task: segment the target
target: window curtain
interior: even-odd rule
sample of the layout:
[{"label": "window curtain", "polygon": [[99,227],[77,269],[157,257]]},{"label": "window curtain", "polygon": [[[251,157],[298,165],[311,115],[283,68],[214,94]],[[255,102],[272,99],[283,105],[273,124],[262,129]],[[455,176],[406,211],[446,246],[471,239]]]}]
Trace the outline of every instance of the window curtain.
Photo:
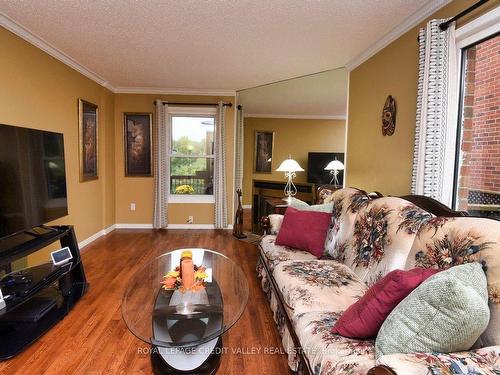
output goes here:
[{"label": "window curtain", "polygon": [[167,120],[168,105],[158,99],[156,102],[155,127],[154,150],[154,202],[153,225],[155,229],[167,228],[167,215],[168,199],[170,192],[170,132]]},{"label": "window curtain", "polygon": [[214,172],[214,186],[215,208],[215,229],[227,228],[227,206],[226,185],[225,160],[226,162],[225,151],[225,107],[222,102],[218,102],[217,121],[215,128],[215,149]]},{"label": "window curtain", "polygon": [[235,158],[235,189],[237,190],[242,188],[243,174],[243,164],[244,142],[244,127],[244,121],[243,110],[241,106],[238,106],[237,117],[236,131]]},{"label": "window curtain", "polygon": [[413,162],[412,185],[412,193],[428,196],[447,204],[451,203],[451,199],[453,180],[453,167],[449,168],[450,163],[454,163],[454,153],[457,115],[452,102],[458,100],[456,77],[457,71],[454,23],[445,31],[439,30],[439,24],[446,20],[430,20],[419,32],[419,69],[417,99],[416,127]]}]

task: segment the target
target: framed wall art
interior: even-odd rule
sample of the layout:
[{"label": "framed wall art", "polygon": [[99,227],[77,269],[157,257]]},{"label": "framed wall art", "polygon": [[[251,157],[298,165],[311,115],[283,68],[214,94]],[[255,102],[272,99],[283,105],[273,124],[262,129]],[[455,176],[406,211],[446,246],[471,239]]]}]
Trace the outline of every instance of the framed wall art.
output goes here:
[{"label": "framed wall art", "polygon": [[98,133],[99,131],[98,106],[79,98],[78,104],[79,112],[79,142],[80,182],[98,179]]},{"label": "framed wall art", "polygon": [[255,131],[255,163],[254,167],[255,173],[272,173],[272,163],[274,140],[274,132],[270,131]]},{"label": "framed wall art", "polygon": [[152,170],[152,113],[124,113],[124,134],[125,156],[125,176],[130,177],[149,177],[153,175]]}]

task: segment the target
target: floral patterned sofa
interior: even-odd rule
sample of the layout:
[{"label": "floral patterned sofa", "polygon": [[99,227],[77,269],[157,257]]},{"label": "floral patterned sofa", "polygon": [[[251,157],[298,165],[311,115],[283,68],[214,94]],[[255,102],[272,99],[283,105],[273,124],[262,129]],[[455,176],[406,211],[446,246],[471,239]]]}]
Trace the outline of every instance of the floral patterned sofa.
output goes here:
[{"label": "floral patterned sofa", "polygon": [[[274,244],[279,225],[269,229],[259,244],[260,256],[257,268],[263,289],[267,296],[292,370],[301,373],[322,374],[500,374],[500,222],[491,219],[435,216],[405,199],[394,197],[376,197],[351,187],[334,191],[324,190],[319,194],[322,202],[333,202],[332,222],[326,239],[324,256],[319,260],[307,252]],[[409,269],[419,266],[445,269],[455,265],[475,261],[480,262],[487,273],[490,299],[491,319],[488,328],[471,351],[447,354],[432,353],[392,354],[375,359],[374,340],[360,340],[345,338],[330,331],[344,310],[359,299],[372,284],[394,269]],[[279,223],[281,216],[275,216],[273,221]]]}]

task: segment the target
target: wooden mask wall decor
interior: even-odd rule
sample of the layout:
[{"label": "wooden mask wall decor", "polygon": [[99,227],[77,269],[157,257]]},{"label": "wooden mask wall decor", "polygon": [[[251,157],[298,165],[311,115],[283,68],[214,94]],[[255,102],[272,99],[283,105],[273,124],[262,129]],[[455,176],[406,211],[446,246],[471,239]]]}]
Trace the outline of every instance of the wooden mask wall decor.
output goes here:
[{"label": "wooden mask wall decor", "polygon": [[384,106],[382,114],[382,132],[384,136],[386,135],[390,136],[394,134],[395,130],[396,122],[396,104],[395,100],[390,94],[386,100]]}]

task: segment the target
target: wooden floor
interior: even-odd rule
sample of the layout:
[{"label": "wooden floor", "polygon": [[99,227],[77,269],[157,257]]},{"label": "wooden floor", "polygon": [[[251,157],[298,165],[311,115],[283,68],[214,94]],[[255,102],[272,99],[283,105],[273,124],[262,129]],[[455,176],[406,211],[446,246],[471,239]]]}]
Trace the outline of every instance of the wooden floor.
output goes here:
[{"label": "wooden floor", "polygon": [[[200,247],[213,249],[227,255],[241,266],[247,277],[250,292],[248,305],[240,320],[223,337],[224,346],[228,348],[228,353],[223,355],[221,365],[217,374],[285,374],[289,373],[285,354],[279,354],[282,349],[274,324],[272,315],[255,274],[255,266],[258,255],[257,246],[234,239],[230,231],[200,230],[182,230],[156,231],[151,230],[117,230],[85,247],[82,258],[90,286],[89,290],[67,317],[21,354],[7,362],[0,362],[0,374],[151,374],[150,356],[140,351],[150,347],[130,334],[122,319],[120,307],[122,295],[130,277],[152,258],[171,250],[186,247]],[[265,347],[268,354],[251,354],[259,351],[264,352]]]}]

